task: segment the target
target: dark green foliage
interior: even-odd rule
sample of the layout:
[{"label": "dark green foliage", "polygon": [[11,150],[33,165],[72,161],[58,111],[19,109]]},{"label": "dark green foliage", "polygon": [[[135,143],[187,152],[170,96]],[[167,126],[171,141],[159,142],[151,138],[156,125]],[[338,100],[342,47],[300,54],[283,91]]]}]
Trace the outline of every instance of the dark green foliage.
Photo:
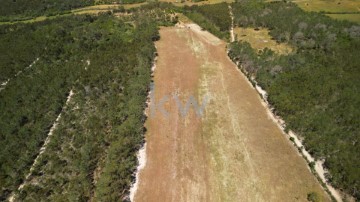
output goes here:
[{"label": "dark green foliage", "polygon": [[[52,124],[61,110],[72,82],[79,73],[78,69],[72,67],[78,67],[78,61],[69,60],[69,55],[76,52],[80,60],[82,54],[81,50],[71,46],[63,46],[68,43],[72,33],[68,33],[58,34],[62,30],[69,30],[82,24],[88,23],[86,17],[76,17],[72,20],[68,20],[61,27],[58,20],[53,23],[44,22],[37,25],[35,30],[34,25],[21,25],[10,27],[1,27],[2,31],[0,38],[9,38],[9,35],[17,40],[10,40],[10,43],[1,43],[1,49],[9,48],[7,54],[9,58],[5,57],[0,68],[6,74],[2,77],[5,81],[7,76],[10,80],[5,89],[0,92],[0,125],[1,129],[0,140],[0,197],[4,198],[9,191],[14,189],[21,182],[32,163]],[[40,60],[30,68],[24,70],[31,62],[35,61],[38,56]],[[23,73],[15,77],[14,73],[23,69]],[[25,57],[13,60],[14,55],[20,55]],[[26,45],[33,43],[32,48]],[[34,42],[27,42],[32,39],[34,39]],[[73,72],[69,76],[68,72]]]},{"label": "dark green foliage", "polygon": [[[130,9],[131,12],[135,15],[139,22],[146,21],[144,22],[151,21],[156,21],[158,25],[163,26],[170,26],[175,24],[178,22],[178,18],[175,15],[176,12],[181,12],[182,9],[174,6],[174,5],[170,3],[160,2],[151,2],[153,3],[148,3],[139,7]],[[156,36],[155,38],[160,36]]]},{"label": "dark green foliage", "polygon": [[307,200],[311,202],[320,202],[321,201],[319,196],[318,193],[314,192],[312,192],[307,195]]},{"label": "dark green foliage", "polygon": [[[7,49],[2,46],[15,46],[9,50],[8,55],[12,56],[18,54],[26,56],[24,60],[8,58],[1,64],[0,69],[6,71],[11,80],[4,90],[0,92],[0,125],[2,129],[0,136],[0,196],[3,201],[22,183],[58,114],[62,111],[62,118],[45,152],[40,158],[29,180],[38,182],[34,184],[27,184],[18,196],[21,201],[59,201],[65,198],[71,201],[88,201],[95,193],[99,201],[119,201],[126,195],[130,184],[133,180],[132,174],[136,164],[136,152],[142,144],[144,130],[143,125],[145,118],[143,114],[150,78],[150,68],[155,52],[153,41],[159,39],[158,25],[172,25],[168,17],[170,13],[157,10],[150,12],[144,9],[127,17],[117,18],[104,14],[97,17],[85,16],[74,16],[33,24],[6,26],[0,27],[1,32],[0,39],[6,42],[0,44],[1,49]],[[26,70],[18,77],[11,77],[13,73],[34,61],[37,57],[41,58],[33,67]],[[72,88],[75,94],[71,102],[64,108],[66,97]],[[22,48],[22,44],[33,44],[33,48]],[[158,23],[148,16],[157,15]],[[16,39],[8,41],[9,35]],[[26,39],[35,41],[27,42]]]},{"label": "dark green foliage", "polygon": [[227,39],[230,37],[229,33],[231,26],[231,17],[230,19],[228,4],[224,3],[219,3],[221,4],[216,4],[199,6],[195,5],[190,7],[186,6],[184,8],[184,14],[196,23],[200,25],[203,29],[207,30],[220,38]]},{"label": "dark green foliage", "polygon": [[231,17],[230,19],[228,4],[226,3],[219,3],[221,4],[217,4],[198,6],[194,6],[190,7],[190,10],[193,10],[198,12],[205,16],[207,18],[218,27],[219,27],[220,31],[225,32],[230,30],[231,26]]},{"label": "dark green foliage", "polygon": [[61,0],[63,1],[55,0],[2,0],[0,4],[0,21],[3,21],[25,19],[31,18],[36,16],[45,15],[51,16],[52,15],[56,15],[72,9],[87,6],[94,4],[94,0]]},{"label": "dark green foliage", "polygon": [[286,56],[280,56],[267,49],[258,54],[254,51],[248,43],[238,42],[233,43],[229,46],[230,50],[229,56],[235,61],[239,61],[242,69],[255,77],[259,84],[268,91],[270,102],[287,123],[287,127],[295,131],[305,138],[304,144],[311,154],[318,158],[326,158],[325,165],[330,171],[329,179],[332,184],[359,198],[360,166],[360,148],[359,144],[360,138],[360,81],[360,60],[359,56],[360,44],[360,28],[353,23],[336,21],[320,14],[304,12],[294,4],[281,2],[265,4],[253,1],[243,1],[232,5],[234,9],[235,23],[240,26],[263,27],[270,29],[271,36],[279,42],[287,42],[296,48],[296,52]]}]

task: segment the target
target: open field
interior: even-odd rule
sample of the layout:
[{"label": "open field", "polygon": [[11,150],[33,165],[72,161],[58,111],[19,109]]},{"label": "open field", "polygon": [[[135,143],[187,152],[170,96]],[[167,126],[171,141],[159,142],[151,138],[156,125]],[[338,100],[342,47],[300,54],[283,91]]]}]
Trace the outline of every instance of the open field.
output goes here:
[{"label": "open field", "polygon": [[317,12],[321,11],[330,12],[359,12],[360,10],[360,1],[354,0],[295,0],[291,2],[293,2],[299,5],[299,7],[303,8],[304,10]]},{"label": "open field", "polygon": [[358,14],[326,14],[326,15],[335,19],[342,20],[347,20],[353,22],[360,23],[360,13]]},{"label": "open field", "polygon": [[71,12],[74,13],[78,14],[87,11],[106,11],[116,9],[122,6],[123,7],[126,9],[129,9],[139,7],[148,3],[144,2],[144,3],[128,4],[116,4],[98,5],[85,7],[77,9],[72,10]]},{"label": "open field", "polygon": [[360,13],[352,13],[355,12],[360,12],[360,1],[354,0],[300,0],[292,1],[297,4],[303,9],[307,11],[322,12],[320,11],[337,13],[344,12],[350,12],[346,14],[326,14],[330,17],[341,20],[346,20],[354,22],[360,23]]},{"label": "open field", "polygon": [[287,54],[291,52],[292,48],[288,45],[284,43],[278,43],[274,40],[271,37],[268,30],[260,28],[259,30],[254,30],[254,28],[245,28],[238,27],[234,28],[234,33],[238,41],[245,41],[249,43],[252,47],[253,48],[259,51],[260,50],[264,50],[262,49],[268,48],[279,54]]},{"label": "open field", "polygon": [[[161,40],[156,44],[159,54],[154,75],[155,90],[152,92],[154,97],[148,110],[150,115],[146,123],[147,131],[146,165],[140,173],[138,190],[135,194],[135,201],[156,201],[160,198],[164,201],[306,201],[307,195],[311,192],[316,192],[324,202],[330,200],[309,170],[305,161],[282,133],[278,126],[272,121],[258,94],[245,77],[230,60],[226,55],[225,43],[207,32],[203,31],[194,23],[172,28],[164,28],[160,30]],[[179,110],[173,95],[179,96],[183,106],[191,95],[195,96],[200,104],[208,96],[203,116],[198,116],[192,108],[184,117]],[[164,109],[168,112],[167,116],[159,110],[158,104],[166,95],[169,100],[164,102]],[[153,108],[155,103],[157,108]]]},{"label": "open field", "polygon": [[[307,11],[318,12],[325,12],[327,16],[331,17],[335,19],[343,20],[347,20],[353,22],[360,23],[360,1],[354,0],[293,0],[292,2],[296,3],[299,7]],[[267,0],[267,2],[272,2],[275,0]]]},{"label": "open field", "polygon": [[193,2],[190,0],[186,0],[183,2],[180,0],[159,0],[162,2],[170,2],[177,6],[181,6],[181,7],[186,5],[189,6],[195,5],[199,5],[216,4],[224,2],[231,3],[235,2],[235,0],[209,0],[197,2]]},{"label": "open field", "polygon": [[72,10],[70,11],[72,12],[54,16],[40,16],[32,19],[20,21],[10,22],[0,22],[0,25],[5,24],[12,24],[21,22],[24,23],[32,23],[42,21],[49,19],[53,19],[58,17],[67,16],[74,14],[78,15],[85,14],[97,14],[101,12],[111,11],[115,9],[119,8],[119,6],[123,6],[125,9],[129,9],[139,7],[148,3],[139,3],[137,4],[116,4],[102,5],[90,6]]}]

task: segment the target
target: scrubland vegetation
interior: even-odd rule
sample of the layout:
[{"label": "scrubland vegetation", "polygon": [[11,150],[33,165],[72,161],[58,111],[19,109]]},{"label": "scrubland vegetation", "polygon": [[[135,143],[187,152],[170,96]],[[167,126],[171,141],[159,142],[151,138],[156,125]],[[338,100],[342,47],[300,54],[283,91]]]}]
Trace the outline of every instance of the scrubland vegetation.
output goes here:
[{"label": "scrubland vegetation", "polygon": [[360,102],[359,82],[360,74],[359,64],[360,29],[358,25],[348,22],[339,22],[321,14],[305,12],[292,3],[279,2],[273,3],[263,3],[252,1],[243,1],[239,3],[232,4],[236,26],[257,28],[261,27],[269,29],[272,37],[279,42],[285,42],[297,48],[295,53],[287,55],[276,55],[273,51],[266,49],[258,53],[246,42],[234,42],[229,45],[229,56],[251,77],[255,77],[256,81],[269,93],[269,101],[276,108],[276,113],[284,118],[287,124],[287,128],[293,130],[304,139],[305,147],[318,159],[325,159],[325,166],[329,171],[327,177],[331,184],[340,189],[345,191],[359,199],[360,165],[360,148],[359,144],[360,116],[359,106]]},{"label": "scrubland vegetation", "polygon": [[[109,14],[103,14],[97,17],[88,15],[67,17],[39,23],[1,26],[0,43],[1,50],[7,49],[6,54],[1,62],[2,80],[13,78],[0,93],[0,125],[1,129],[0,140],[0,200],[5,200],[23,182],[47,135],[58,114],[62,111],[62,117],[47,148],[36,165],[34,171],[17,197],[19,201],[61,200],[65,198],[76,201],[95,199],[99,201],[118,201],[124,198],[133,179],[133,174],[136,164],[136,152],[143,142],[144,129],[143,124],[145,118],[143,114],[150,78],[150,69],[155,53],[153,41],[159,39],[158,25],[172,25],[176,18],[172,17],[170,10],[155,9],[156,5],[152,7],[135,10],[132,16],[117,18]],[[18,71],[24,68],[39,57],[39,61],[31,68],[27,69],[19,77],[11,77]],[[76,94],[68,106],[64,106],[68,94],[71,89]]]},{"label": "scrubland vegetation", "polygon": [[[114,17],[111,12],[97,16],[86,15],[61,17],[36,23],[0,26],[0,84],[10,80],[5,89],[0,92],[0,201],[6,200],[12,193],[16,193],[19,201],[57,201],[67,199],[71,201],[113,201],[126,200],[136,164],[136,153],[143,141],[145,119],[143,112],[150,79],[150,67],[156,51],[152,41],[159,40],[158,25],[171,26],[178,20],[173,11],[181,12],[193,21],[220,38],[228,40],[231,23],[228,4],[224,3],[219,4],[178,8],[169,3],[155,3],[128,10],[133,14]],[[249,77],[253,77],[269,94],[268,100],[276,108],[276,113],[285,119],[287,127],[303,137],[306,149],[318,159],[325,159],[325,166],[329,171],[327,178],[334,186],[360,199],[359,187],[360,175],[360,108],[360,57],[360,26],[346,21],[336,21],[322,14],[305,12],[292,3],[281,2],[267,3],[246,0],[232,4],[235,26],[247,28],[266,28],[274,41],[291,45],[293,52],[281,56],[266,48],[260,51],[253,49],[248,42],[234,42],[229,45],[229,56]],[[109,1],[78,0],[66,1],[47,0],[43,1],[4,0],[0,8],[0,21],[26,19],[41,15],[54,15],[68,12],[72,9],[90,5],[113,2]],[[47,148],[23,189],[18,193],[17,188],[22,184],[50,129],[60,112],[63,116]],[[69,105],[65,107],[65,101],[71,89],[75,94]],[[143,0],[130,0],[117,3],[135,3]],[[316,200],[315,194],[309,194],[309,200]],[[30,69],[26,67],[37,61]]]},{"label": "scrubland vegetation", "polygon": [[228,4],[226,3],[222,3],[218,4],[199,6],[195,5],[190,7],[186,6],[184,8],[184,14],[193,21],[198,24],[204,29],[212,33],[218,37],[224,39],[230,39],[229,31],[231,26],[231,17],[230,19]]},{"label": "scrubland vegetation", "polygon": [[268,34],[269,30],[262,28],[264,29],[254,28],[247,28],[238,27],[234,28],[234,35],[235,40],[241,41],[245,41],[249,43],[250,43],[251,47],[256,50],[261,51],[265,48],[267,48],[273,51],[278,54],[288,54],[292,51],[292,47],[285,43],[279,43],[272,39],[272,37]]},{"label": "scrubland vegetation", "polygon": [[72,9],[92,5],[94,4],[94,0],[66,0],[62,1],[54,0],[34,0],[30,1],[24,0],[4,0],[1,2],[0,13],[0,21],[19,20],[27,19],[42,15],[55,15],[66,12],[70,11]]}]

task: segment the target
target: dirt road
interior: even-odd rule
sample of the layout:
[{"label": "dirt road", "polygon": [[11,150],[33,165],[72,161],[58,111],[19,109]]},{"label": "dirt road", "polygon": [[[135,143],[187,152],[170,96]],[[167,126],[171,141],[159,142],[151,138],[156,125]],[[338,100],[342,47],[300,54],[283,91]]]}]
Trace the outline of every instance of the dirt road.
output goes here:
[{"label": "dirt road", "polygon": [[[136,202],[147,201],[247,201],[306,201],[307,193],[316,192],[323,201],[329,201],[328,197],[309,170],[306,163],[272,120],[269,116],[256,91],[226,55],[226,44],[207,32],[202,31],[196,24],[180,27],[164,28],[160,30],[161,40],[156,43],[159,55],[154,75],[155,89],[153,93],[154,97],[152,104],[149,110],[153,112],[147,121],[146,148],[146,164],[139,174],[138,188],[134,198]],[[184,107],[190,96],[194,96],[200,105],[205,97],[209,98],[201,117],[192,107],[189,113],[184,114],[176,100],[177,95]]]}]

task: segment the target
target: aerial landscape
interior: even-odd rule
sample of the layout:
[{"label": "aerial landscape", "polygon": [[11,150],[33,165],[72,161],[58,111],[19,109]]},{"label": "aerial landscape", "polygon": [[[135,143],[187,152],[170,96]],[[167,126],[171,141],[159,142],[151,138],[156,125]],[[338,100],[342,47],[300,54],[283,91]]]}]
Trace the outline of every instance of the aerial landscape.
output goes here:
[{"label": "aerial landscape", "polygon": [[360,200],[360,0],[106,0],[1,0],[0,12],[0,201],[129,201],[133,202],[202,201],[267,201],[352,202]]}]

